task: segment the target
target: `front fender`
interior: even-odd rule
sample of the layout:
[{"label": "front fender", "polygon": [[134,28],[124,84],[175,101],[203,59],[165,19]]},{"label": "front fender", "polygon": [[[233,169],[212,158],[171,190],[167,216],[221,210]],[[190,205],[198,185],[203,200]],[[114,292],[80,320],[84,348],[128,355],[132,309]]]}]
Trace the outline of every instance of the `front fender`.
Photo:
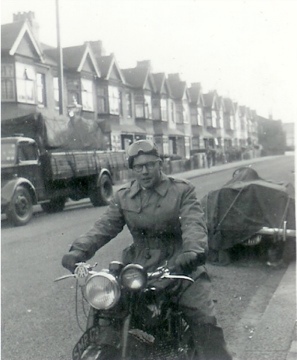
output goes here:
[{"label": "front fender", "polygon": [[106,175],[110,177],[108,178],[110,178],[113,185],[114,185],[114,183],[112,175],[110,171],[106,168],[102,168],[98,176],[97,183],[98,187],[100,184],[100,180],[103,175]]},{"label": "front fender", "polygon": [[16,188],[21,185],[27,188],[32,196],[32,200],[33,204],[37,204],[37,199],[35,187],[34,186],[28,179],[20,177],[21,178],[11,179],[13,180],[2,181],[1,186],[1,206],[2,208],[6,208],[9,204],[11,200]]}]

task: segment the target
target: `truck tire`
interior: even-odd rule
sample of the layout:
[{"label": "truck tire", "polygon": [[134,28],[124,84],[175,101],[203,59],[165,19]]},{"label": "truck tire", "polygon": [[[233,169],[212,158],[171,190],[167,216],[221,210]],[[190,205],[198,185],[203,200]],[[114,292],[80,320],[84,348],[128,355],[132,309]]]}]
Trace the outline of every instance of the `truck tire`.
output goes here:
[{"label": "truck tire", "polygon": [[45,213],[54,213],[63,211],[63,210],[65,206],[66,198],[62,197],[58,197],[60,198],[55,198],[50,200],[49,202],[41,203],[41,207]]},{"label": "truck tire", "polygon": [[22,226],[26,224],[31,220],[33,213],[33,205],[32,198],[28,190],[23,186],[18,186],[15,190],[10,203],[6,211],[6,214],[9,221],[16,226]]},{"label": "truck tire", "polygon": [[113,194],[113,189],[112,182],[109,176],[105,174],[103,174],[100,179],[100,183],[99,186],[94,189],[90,195],[90,200],[94,207],[105,205],[109,204],[112,198]]}]

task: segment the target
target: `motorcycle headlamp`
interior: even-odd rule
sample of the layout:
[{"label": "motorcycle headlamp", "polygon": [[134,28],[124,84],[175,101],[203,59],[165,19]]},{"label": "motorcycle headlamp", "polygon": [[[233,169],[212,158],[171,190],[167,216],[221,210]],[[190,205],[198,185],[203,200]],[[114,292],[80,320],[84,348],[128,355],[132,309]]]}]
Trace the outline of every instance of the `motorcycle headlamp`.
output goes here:
[{"label": "motorcycle headlamp", "polygon": [[146,286],[147,280],[147,273],[141,265],[137,264],[130,264],[125,267],[122,271],[120,277],[122,285],[122,286],[131,290],[139,290]]},{"label": "motorcycle headlamp", "polygon": [[85,288],[85,296],[90,305],[96,309],[101,310],[106,310],[112,308],[118,301],[120,297],[120,287],[115,277],[108,273],[101,272],[93,274],[87,281]]}]

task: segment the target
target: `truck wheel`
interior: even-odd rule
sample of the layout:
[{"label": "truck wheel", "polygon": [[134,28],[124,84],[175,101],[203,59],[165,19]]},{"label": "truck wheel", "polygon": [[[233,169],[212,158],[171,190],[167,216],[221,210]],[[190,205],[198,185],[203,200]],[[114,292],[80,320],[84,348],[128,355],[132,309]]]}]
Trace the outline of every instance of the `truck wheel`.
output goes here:
[{"label": "truck wheel", "polygon": [[48,202],[44,203],[41,203],[41,207],[45,213],[54,213],[63,211],[63,210],[65,206],[66,199],[64,197],[60,197],[58,198],[52,199]]},{"label": "truck wheel", "polygon": [[6,211],[7,219],[16,226],[20,226],[24,225],[28,223],[32,217],[33,213],[33,205],[31,196],[29,192],[26,188],[22,186],[18,186],[15,191],[12,198],[10,203]]},{"label": "truck wheel", "polygon": [[112,198],[113,194],[113,188],[111,180],[109,176],[105,174],[101,176],[99,187],[95,187],[97,188],[90,194],[90,199],[92,203],[95,207],[103,205],[108,205],[110,202]]}]

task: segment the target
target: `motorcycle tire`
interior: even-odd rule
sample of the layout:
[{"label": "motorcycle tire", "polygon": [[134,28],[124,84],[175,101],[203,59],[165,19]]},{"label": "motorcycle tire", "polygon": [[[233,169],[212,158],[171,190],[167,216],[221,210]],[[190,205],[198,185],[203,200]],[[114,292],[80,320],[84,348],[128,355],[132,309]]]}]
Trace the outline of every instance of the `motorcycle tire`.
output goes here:
[{"label": "motorcycle tire", "polygon": [[103,345],[99,354],[96,359],[97,360],[119,360],[121,359],[121,355],[119,351],[119,350],[112,346],[108,345]]}]

